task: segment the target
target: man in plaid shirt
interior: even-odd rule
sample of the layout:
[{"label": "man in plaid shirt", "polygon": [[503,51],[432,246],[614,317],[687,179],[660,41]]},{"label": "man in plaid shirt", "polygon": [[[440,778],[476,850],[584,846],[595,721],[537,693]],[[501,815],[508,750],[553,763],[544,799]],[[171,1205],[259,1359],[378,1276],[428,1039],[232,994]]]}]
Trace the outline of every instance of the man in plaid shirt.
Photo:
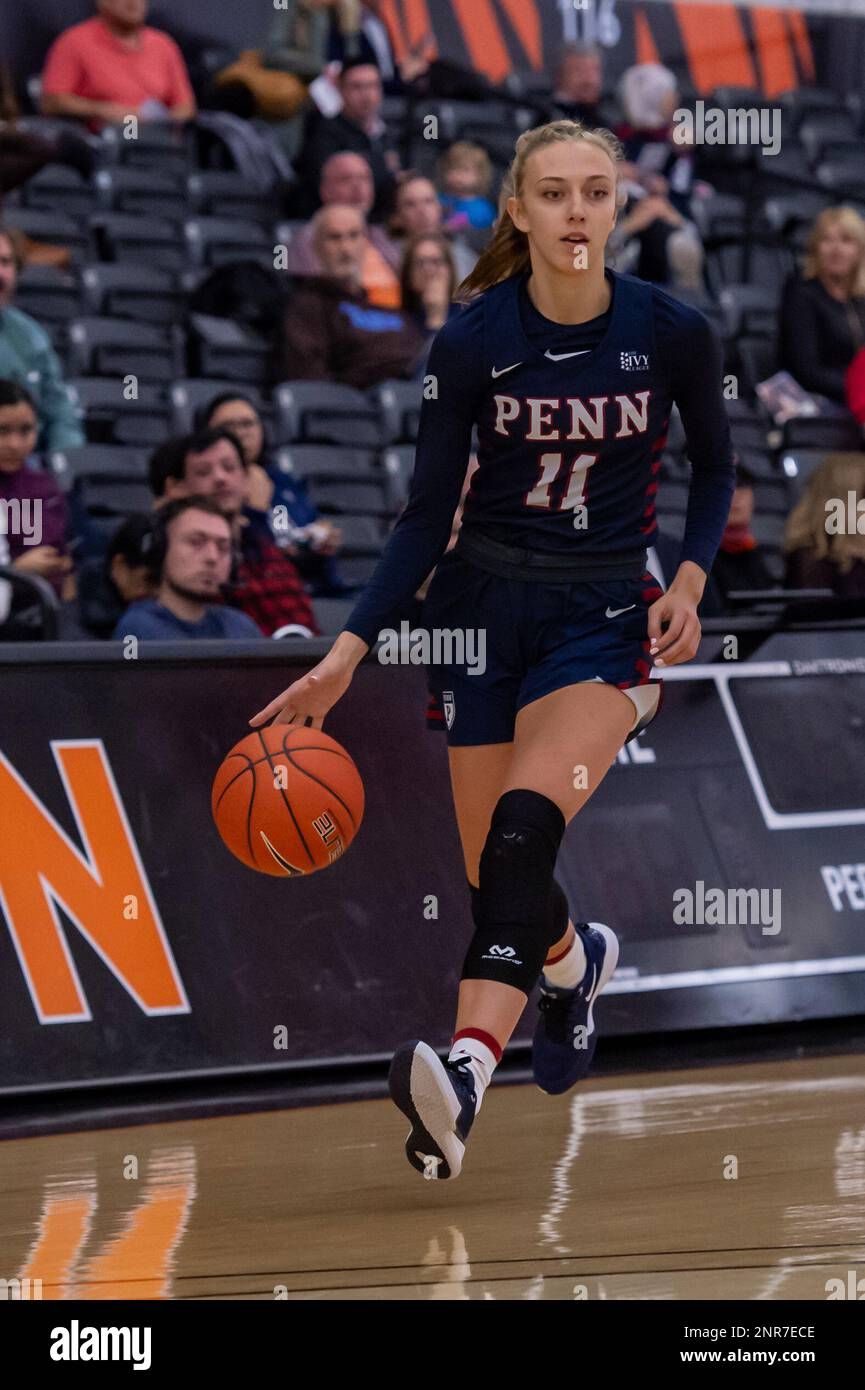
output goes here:
[{"label": "man in plaid shirt", "polygon": [[257,623],[267,637],[287,625],[299,625],[310,635],[321,635],[307,591],[295,563],[274,541],[267,514],[247,506],[247,470],[242,450],[236,438],[226,429],[207,429],[161,446],[151,460],[150,479],[157,505],[170,498],[194,494],[212,496],[233,525],[234,560],[228,585],[224,591],[225,601],[244,612]]}]

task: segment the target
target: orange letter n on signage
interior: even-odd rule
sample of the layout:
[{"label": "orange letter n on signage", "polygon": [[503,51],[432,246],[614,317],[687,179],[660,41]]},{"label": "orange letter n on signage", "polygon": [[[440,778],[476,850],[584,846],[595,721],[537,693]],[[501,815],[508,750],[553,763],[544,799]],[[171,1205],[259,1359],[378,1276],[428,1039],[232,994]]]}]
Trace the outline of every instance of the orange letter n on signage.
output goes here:
[{"label": "orange letter n on signage", "polygon": [[5,757],[0,752],[0,900],[38,1017],[44,1024],[88,1020],[91,1015],[57,912],[58,904],[146,1015],[189,1013],[189,1006],[101,740],[51,741],[51,747],[87,857],[80,851]]}]

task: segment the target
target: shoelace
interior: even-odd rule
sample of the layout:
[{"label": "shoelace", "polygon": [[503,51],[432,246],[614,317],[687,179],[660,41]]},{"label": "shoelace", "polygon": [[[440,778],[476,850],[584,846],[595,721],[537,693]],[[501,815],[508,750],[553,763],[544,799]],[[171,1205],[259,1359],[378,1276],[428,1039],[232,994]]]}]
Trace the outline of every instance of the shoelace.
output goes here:
[{"label": "shoelace", "polygon": [[469,1088],[470,1096],[473,1103],[476,1103],[476,1095],[474,1085],[474,1075],[468,1063],[456,1061],[446,1061],[444,1065],[453,1072],[457,1072]]}]

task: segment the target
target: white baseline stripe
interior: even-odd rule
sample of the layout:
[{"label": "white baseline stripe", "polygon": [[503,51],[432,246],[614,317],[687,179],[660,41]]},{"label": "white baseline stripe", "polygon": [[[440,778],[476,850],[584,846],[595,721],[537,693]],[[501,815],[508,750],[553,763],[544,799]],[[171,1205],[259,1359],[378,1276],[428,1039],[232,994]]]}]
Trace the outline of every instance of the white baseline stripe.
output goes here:
[{"label": "white baseline stripe", "polygon": [[630,979],[618,979],[614,976],[605,988],[604,993],[633,993],[765,980],[861,972],[865,972],[865,956],[761,964],[656,974]]}]

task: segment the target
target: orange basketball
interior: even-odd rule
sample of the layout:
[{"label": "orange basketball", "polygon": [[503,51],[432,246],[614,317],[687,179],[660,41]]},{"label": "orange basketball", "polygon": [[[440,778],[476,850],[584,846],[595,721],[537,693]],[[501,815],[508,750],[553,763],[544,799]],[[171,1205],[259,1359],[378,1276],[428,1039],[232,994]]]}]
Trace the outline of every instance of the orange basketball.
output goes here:
[{"label": "orange basketball", "polygon": [[269,875],[287,877],[311,874],[332,864],[346,851],[361,825],[365,803],[363,783],[353,759],[338,742],[320,730],[276,723],[257,730],[240,740],[225,757],[214,778],[211,801],[213,818],[226,847],[248,867]]}]

